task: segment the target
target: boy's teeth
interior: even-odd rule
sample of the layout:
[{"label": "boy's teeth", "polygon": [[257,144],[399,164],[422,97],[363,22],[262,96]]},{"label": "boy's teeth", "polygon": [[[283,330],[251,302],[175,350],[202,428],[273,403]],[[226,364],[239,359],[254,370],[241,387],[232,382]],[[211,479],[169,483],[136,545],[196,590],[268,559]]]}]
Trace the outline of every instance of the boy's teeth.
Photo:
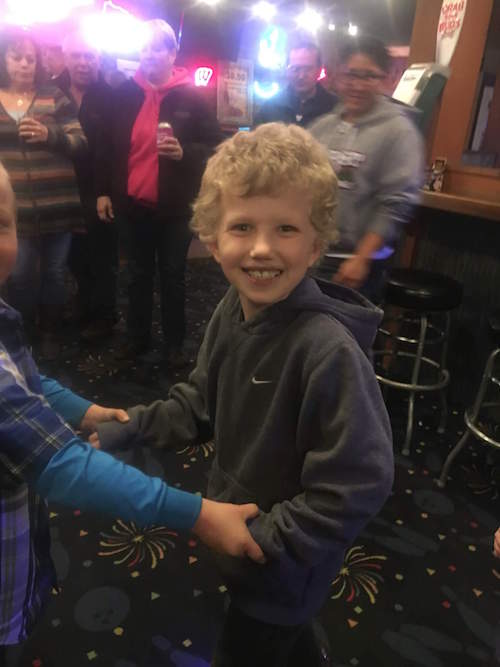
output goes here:
[{"label": "boy's teeth", "polygon": [[251,277],[261,279],[268,279],[273,278],[278,276],[280,272],[276,270],[273,271],[269,270],[248,270],[248,273]]}]

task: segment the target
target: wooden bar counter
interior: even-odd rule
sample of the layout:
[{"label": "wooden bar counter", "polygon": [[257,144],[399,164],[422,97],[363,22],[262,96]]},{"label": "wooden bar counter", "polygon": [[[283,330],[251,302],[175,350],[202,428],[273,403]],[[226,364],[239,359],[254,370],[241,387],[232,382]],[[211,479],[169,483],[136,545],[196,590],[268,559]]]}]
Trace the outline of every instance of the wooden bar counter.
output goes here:
[{"label": "wooden bar counter", "polygon": [[489,201],[475,197],[471,197],[442,192],[434,192],[422,190],[420,206],[422,207],[461,214],[489,220],[500,221],[500,201]]},{"label": "wooden bar counter", "polygon": [[[426,133],[427,164],[438,158],[446,158],[447,162],[443,192],[422,191],[414,221],[406,228],[406,236],[396,259],[396,263],[446,274],[458,280],[463,286],[463,303],[453,315],[448,364],[451,374],[450,397],[462,405],[468,404],[476,391],[487,355],[493,343],[489,337],[487,319],[491,311],[500,307],[500,164],[497,158],[492,167],[478,166],[467,163],[467,152],[471,150],[475,119],[484,84],[483,67],[496,72],[496,82],[486,129],[482,139],[490,141],[484,150],[500,156],[500,69],[495,48],[488,47],[488,35],[496,35],[500,29],[500,0],[468,0],[460,35],[450,62],[450,76],[435,109],[433,120]],[[442,0],[417,0],[415,18],[410,48],[409,63],[434,62],[436,55],[436,36]]]}]

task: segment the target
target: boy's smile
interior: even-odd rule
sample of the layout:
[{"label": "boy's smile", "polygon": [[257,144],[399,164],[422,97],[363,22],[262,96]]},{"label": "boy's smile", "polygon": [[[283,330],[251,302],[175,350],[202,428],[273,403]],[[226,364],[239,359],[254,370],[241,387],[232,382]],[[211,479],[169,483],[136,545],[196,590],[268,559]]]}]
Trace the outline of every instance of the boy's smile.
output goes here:
[{"label": "boy's smile", "polygon": [[248,319],[264,308],[286,298],[304,277],[308,268],[318,259],[320,252],[317,234],[310,221],[310,203],[304,192],[288,189],[274,196],[264,195],[241,197],[226,193],[222,199],[222,216],[214,242],[207,244],[230,283],[238,290],[245,319]]}]

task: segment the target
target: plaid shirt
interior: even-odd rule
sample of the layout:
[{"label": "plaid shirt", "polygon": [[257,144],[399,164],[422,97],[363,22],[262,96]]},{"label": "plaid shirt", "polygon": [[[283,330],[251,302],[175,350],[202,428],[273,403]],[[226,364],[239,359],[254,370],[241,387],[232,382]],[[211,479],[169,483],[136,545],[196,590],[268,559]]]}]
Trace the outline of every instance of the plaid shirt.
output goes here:
[{"label": "plaid shirt", "polygon": [[28,487],[27,482],[34,482],[52,457],[74,437],[73,431],[51,408],[43,392],[45,382],[56,387],[59,394],[66,392],[55,382],[41,378],[24,342],[20,315],[0,299],[0,645],[18,643],[26,639],[37,620],[52,588],[56,584],[55,571],[50,556],[50,543],[47,504]]}]

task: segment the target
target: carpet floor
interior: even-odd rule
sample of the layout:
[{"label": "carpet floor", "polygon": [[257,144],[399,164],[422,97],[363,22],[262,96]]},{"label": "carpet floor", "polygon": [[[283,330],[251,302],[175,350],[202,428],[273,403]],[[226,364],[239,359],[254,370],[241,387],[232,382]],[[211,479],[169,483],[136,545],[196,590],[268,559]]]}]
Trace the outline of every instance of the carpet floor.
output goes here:
[{"label": "carpet floor", "polygon": [[[437,436],[438,407],[433,398],[419,397],[411,456],[396,455],[396,476],[393,493],[380,514],[368,526],[346,555],[343,569],[332,583],[321,617],[330,641],[335,667],[482,667],[500,664],[500,561],[492,557],[492,536],[500,521],[500,462],[474,441],[451,470],[451,478],[444,492],[434,484],[444,458],[463,430],[463,406],[451,406],[446,433]],[[25,667],[208,667],[227,601],[227,590],[212,566],[208,551],[198,541],[156,525],[141,530],[133,523],[52,505],[51,514],[53,553],[60,583],[34,636],[19,652],[16,664]],[[122,321],[111,339],[97,347],[82,347],[75,329],[63,329],[65,344],[57,363],[39,362],[42,370],[86,397],[103,404],[124,407],[164,397],[171,383],[185,377],[189,369],[169,376],[161,366],[159,329],[155,334],[157,346],[135,364],[117,363],[112,352],[125,334]],[[122,456],[125,460],[186,490],[204,492],[213,453],[212,442],[173,453],[149,452]],[[218,268],[210,259],[194,259],[189,262],[187,279],[188,353],[193,361],[209,316],[228,286]],[[399,397],[389,395],[388,405],[393,423],[395,447],[399,452],[403,433],[405,404]],[[126,304],[124,291],[119,305],[124,312]]]}]

